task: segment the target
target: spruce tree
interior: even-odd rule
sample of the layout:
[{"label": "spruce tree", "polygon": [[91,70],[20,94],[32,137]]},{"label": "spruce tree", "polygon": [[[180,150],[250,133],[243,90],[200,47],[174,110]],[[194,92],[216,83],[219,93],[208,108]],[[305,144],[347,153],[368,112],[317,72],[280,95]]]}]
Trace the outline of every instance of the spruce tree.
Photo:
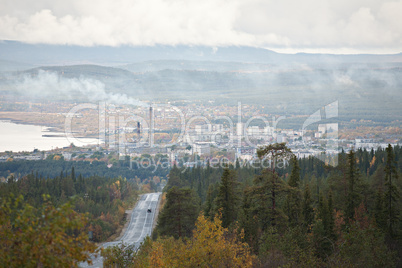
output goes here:
[{"label": "spruce tree", "polygon": [[374,211],[374,216],[376,223],[377,227],[382,228],[380,229],[386,230],[386,218],[384,206],[384,194],[381,188],[377,191],[376,195]]},{"label": "spruce tree", "polygon": [[303,198],[303,204],[302,211],[304,223],[305,226],[308,227],[311,225],[314,219],[314,210],[312,205],[312,201],[310,189],[308,184],[305,185],[305,186]]},{"label": "spruce tree", "polygon": [[212,185],[211,184],[208,188],[208,190],[205,204],[204,208],[204,212],[205,216],[211,219],[212,220],[214,216],[214,209],[213,205],[214,197],[214,190]]},{"label": "spruce tree", "polygon": [[315,243],[316,251],[320,258],[325,259],[331,254],[333,250],[334,240],[334,232],[332,228],[333,226],[331,222],[331,214],[329,208],[329,203],[326,199],[321,193],[319,197],[318,212],[316,221],[314,225],[314,229],[313,230]]},{"label": "spruce tree", "polygon": [[301,195],[299,187],[300,181],[300,170],[296,156],[293,156],[291,161],[292,165],[292,171],[288,183],[289,188],[285,203],[286,208],[285,208],[288,218],[290,226],[297,226],[301,221]]},{"label": "spruce tree", "polygon": [[166,203],[163,208],[159,216],[157,230],[161,236],[172,236],[176,238],[183,237],[187,237],[191,236],[194,225],[198,215],[198,202],[195,196],[194,191],[188,188],[181,188],[173,187],[167,192],[166,199]]},{"label": "spruce tree", "polygon": [[396,233],[395,229],[397,225],[399,218],[399,212],[397,208],[397,202],[399,198],[399,193],[398,188],[394,185],[393,180],[398,179],[397,171],[395,166],[396,164],[392,146],[391,147],[390,143],[386,149],[386,154],[387,156],[384,170],[385,172],[385,182],[386,190],[384,204],[385,202],[385,208],[388,233],[391,237],[394,237]]},{"label": "spruce tree", "polygon": [[72,167],[71,177],[75,184],[76,181],[76,178],[75,171],[74,167]]},{"label": "spruce tree", "polygon": [[237,212],[239,198],[238,197],[238,184],[235,179],[234,172],[227,168],[225,168],[221,178],[221,182],[219,188],[219,192],[216,201],[216,206],[217,210],[221,210],[222,216],[222,227],[227,228],[236,218],[236,210]]},{"label": "spruce tree", "polygon": [[328,225],[329,234],[330,238],[335,240],[336,239],[335,230],[335,220],[333,202],[332,191],[330,191],[328,195],[328,204],[329,222],[329,227]]},{"label": "spruce tree", "polygon": [[360,196],[358,192],[357,191],[357,185],[359,181],[359,174],[356,165],[355,153],[352,148],[348,155],[348,191],[346,207],[346,216],[348,220],[354,220],[354,217],[355,209],[360,203]]},{"label": "spruce tree", "polygon": [[181,175],[181,171],[175,164],[171,170],[170,170],[169,174],[169,178],[168,182],[167,187],[168,190],[173,187],[177,187],[180,188],[184,186],[184,183],[182,182]]}]

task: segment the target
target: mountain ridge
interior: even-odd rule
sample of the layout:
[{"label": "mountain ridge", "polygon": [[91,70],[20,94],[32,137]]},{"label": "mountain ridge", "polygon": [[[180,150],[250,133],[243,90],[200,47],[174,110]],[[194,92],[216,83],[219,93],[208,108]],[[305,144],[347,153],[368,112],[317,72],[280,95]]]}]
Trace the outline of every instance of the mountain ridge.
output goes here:
[{"label": "mountain ridge", "polygon": [[306,64],[335,63],[351,63],[355,62],[368,63],[402,62],[402,53],[396,54],[358,54],[348,55],[326,54],[311,54],[307,53],[285,54],[262,48],[233,46],[225,47],[187,46],[182,45],[176,46],[159,45],[146,47],[147,46],[123,46],[117,47],[99,46],[89,47],[65,45],[31,44],[14,41],[0,40],[0,59],[3,60],[17,62],[39,66],[42,65],[71,65],[83,63],[112,66],[128,64],[156,60],[181,60],[202,61],[225,62],[261,63],[264,64],[284,64],[301,63]]}]

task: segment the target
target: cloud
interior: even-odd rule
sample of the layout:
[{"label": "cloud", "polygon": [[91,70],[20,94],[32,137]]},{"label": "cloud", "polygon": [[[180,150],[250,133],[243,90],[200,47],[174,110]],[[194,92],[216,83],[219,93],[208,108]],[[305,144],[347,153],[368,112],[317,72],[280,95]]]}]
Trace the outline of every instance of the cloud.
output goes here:
[{"label": "cloud", "polygon": [[0,40],[16,40],[33,43],[46,43],[90,46],[97,45],[117,46],[122,45],[153,45],[157,44],[176,45],[205,45],[215,47],[233,45],[240,45],[300,50],[307,49],[323,49],[389,52],[402,52],[402,1],[384,0],[357,0],[351,1],[311,0],[299,1],[291,0],[275,1],[253,0],[206,0],[202,1],[188,0],[132,0],[46,1],[40,0],[28,5],[26,0],[0,0],[0,4],[3,8],[0,12]]},{"label": "cloud", "polygon": [[147,104],[123,94],[107,92],[106,93],[105,86],[101,81],[84,77],[82,76],[78,78],[65,78],[54,72],[47,72],[40,69],[37,76],[24,75],[21,79],[16,82],[15,87],[17,91],[21,94],[36,98],[47,99],[55,97],[65,99],[74,100],[83,98],[91,102],[107,101],[108,103],[117,104],[125,104],[145,107]]}]

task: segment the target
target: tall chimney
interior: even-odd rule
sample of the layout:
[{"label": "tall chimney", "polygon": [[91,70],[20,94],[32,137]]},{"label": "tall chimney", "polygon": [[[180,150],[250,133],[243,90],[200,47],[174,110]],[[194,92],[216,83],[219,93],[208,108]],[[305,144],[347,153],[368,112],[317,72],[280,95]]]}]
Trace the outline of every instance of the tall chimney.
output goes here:
[{"label": "tall chimney", "polygon": [[153,147],[154,139],[153,133],[154,129],[153,131],[154,125],[153,127],[154,122],[153,117],[153,109],[151,105],[149,109],[150,123],[149,131],[150,139],[150,143],[149,141],[150,147]]},{"label": "tall chimney", "polygon": [[140,141],[141,128],[141,124],[138,120],[137,125],[137,134],[138,144]]}]

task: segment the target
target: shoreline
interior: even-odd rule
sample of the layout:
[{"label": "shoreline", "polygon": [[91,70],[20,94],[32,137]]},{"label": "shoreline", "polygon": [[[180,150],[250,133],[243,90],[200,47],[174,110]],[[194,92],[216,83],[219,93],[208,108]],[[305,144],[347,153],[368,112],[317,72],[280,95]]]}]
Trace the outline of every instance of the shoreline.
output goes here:
[{"label": "shoreline", "polygon": [[11,117],[3,117],[2,114],[5,113],[9,114],[11,112],[0,112],[0,121],[2,121],[16,124],[23,125],[29,125],[41,127],[46,127],[47,129],[42,132],[58,132],[62,133],[63,131],[60,126],[43,122],[44,123],[35,122],[29,121],[31,120],[18,119]]},{"label": "shoreline", "polygon": [[[43,133],[55,133],[53,134],[43,134],[42,137],[66,137],[64,128],[62,128],[53,124],[45,123],[39,123],[21,119],[17,119],[10,117],[1,117],[1,111],[0,113],[0,122],[13,123],[13,124],[22,125],[27,125],[40,127],[45,128],[47,128],[42,130]],[[84,136],[80,135],[73,138],[80,139],[99,139],[98,135],[88,135]],[[79,132],[77,132],[72,132],[72,134],[75,134]]]},{"label": "shoreline", "polygon": [[28,122],[25,120],[16,120],[11,117],[2,117],[0,120],[0,124],[3,130],[1,135],[0,152],[1,155],[7,152],[13,152],[13,154],[20,154],[33,153],[36,149],[43,152],[48,152],[56,150],[54,149],[62,150],[73,144],[77,147],[84,147],[93,148],[97,146],[103,146],[104,142],[102,139],[99,139],[99,135],[84,135],[81,133],[74,132],[67,135],[64,131],[54,127],[49,124],[43,125],[39,124],[36,122]]}]

